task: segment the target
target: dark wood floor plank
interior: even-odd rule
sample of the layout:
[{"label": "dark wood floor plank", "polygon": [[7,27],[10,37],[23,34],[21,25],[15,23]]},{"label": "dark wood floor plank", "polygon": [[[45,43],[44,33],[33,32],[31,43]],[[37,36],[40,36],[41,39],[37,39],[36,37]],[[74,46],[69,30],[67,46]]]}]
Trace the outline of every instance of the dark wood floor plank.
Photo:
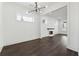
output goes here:
[{"label": "dark wood floor plank", "polygon": [[66,35],[65,35],[61,34],[63,35],[59,34],[57,35],[56,35],[52,37],[46,37],[39,39],[34,40],[25,42],[12,45],[4,47],[1,53],[2,56],[73,56],[78,55],[72,52],[71,54],[67,48],[66,50],[66,48],[63,43],[64,42],[60,42],[62,41],[62,37],[64,36],[68,36]]}]

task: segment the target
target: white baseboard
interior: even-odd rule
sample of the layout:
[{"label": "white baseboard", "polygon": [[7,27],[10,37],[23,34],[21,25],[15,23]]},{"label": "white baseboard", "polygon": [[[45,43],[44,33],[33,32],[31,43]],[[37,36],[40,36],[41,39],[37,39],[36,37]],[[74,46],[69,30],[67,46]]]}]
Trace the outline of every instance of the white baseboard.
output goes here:
[{"label": "white baseboard", "polygon": [[79,53],[78,51],[78,55],[79,57]]},{"label": "white baseboard", "polygon": [[3,47],[0,47],[0,52],[1,52]]}]

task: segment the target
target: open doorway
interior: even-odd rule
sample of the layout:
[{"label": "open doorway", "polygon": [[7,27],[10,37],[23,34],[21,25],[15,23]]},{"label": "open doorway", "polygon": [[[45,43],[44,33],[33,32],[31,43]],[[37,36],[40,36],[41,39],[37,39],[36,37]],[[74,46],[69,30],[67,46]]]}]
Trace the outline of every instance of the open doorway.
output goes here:
[{"label": "open doorway", "polygon": [[68,36],[67,31],[67,6],[63,6],[65,7],[62,7],[56,10],[50,12],[43,15],[41,21],[41,37],[52,36],[50,37],[58,35],[59,36],[62,38],[62,42],[65,47],[67,46],[67,34]]}]

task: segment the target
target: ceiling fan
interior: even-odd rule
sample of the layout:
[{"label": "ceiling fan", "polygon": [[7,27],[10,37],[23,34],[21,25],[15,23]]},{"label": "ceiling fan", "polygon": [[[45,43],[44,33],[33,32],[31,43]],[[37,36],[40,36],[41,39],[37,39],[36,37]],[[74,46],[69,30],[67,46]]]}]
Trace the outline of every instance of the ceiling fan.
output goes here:
[{"label": "ceiling fan", "polygon": [[35,4],[34,10],[28,11],[28,13],[37,12],[39,12],[43,9],[47,7],[48,6],[39,7],[38,3],[37,2],[33,3]]}]

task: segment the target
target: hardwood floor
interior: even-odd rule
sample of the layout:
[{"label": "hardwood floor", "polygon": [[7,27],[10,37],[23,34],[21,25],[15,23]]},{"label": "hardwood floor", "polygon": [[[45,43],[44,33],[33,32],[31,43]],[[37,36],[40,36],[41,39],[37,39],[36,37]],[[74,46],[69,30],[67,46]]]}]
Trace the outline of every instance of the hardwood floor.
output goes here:
[{"label": "hardwood floor", "polygon": [[64,43],[66,43],[61,41],[65,39],[61,38],[64,36],[66,37],[66,35],[57,34],[59,35],[57,35],[56,35],[52,37],[47,37],[40,39],[38,39],[34,40],[25,42],[17,44],[4,47],[1,53],[2,56],[73,56],[77,55],[77,53],[73,53],[73,52],[68,50],[68,48],[67,50]]}]

